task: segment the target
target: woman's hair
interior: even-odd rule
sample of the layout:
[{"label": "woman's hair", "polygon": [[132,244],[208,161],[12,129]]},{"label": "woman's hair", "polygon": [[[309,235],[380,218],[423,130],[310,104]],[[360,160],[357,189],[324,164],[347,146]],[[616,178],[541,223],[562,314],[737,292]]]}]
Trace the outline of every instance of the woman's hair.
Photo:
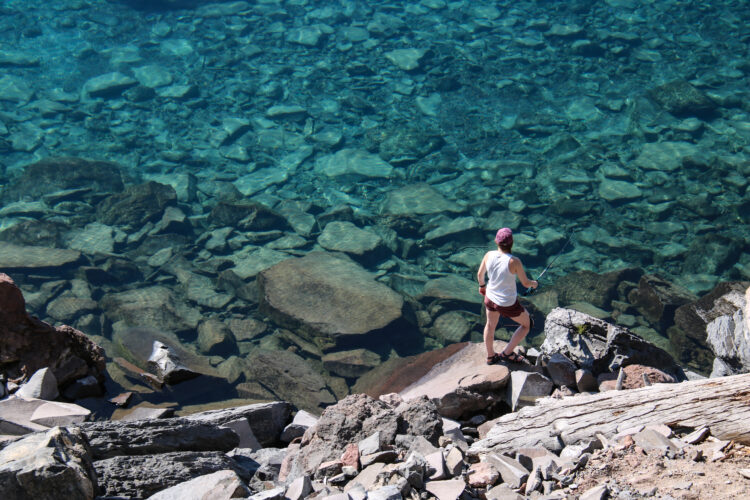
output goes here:
[{"label": "woman's hair", "polygon": [[496,234],[495,241],[498,246],[503,252],[510,253],[512,248],[513,240],[512,229],[505,227],[498,230]]}]

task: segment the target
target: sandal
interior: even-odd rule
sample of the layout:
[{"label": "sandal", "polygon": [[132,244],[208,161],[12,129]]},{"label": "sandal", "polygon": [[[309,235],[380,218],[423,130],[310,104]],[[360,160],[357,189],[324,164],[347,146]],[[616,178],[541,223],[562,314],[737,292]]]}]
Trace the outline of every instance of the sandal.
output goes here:
[{"label": "sandal", "polygon": [[514,352],[509,353],[511,354],[500,353],[498,357],[500,361],[504,361],[506,362],[519,364],[521,363],[525,363],[526,361],[525,357],[521,355]]},{"label": "sandal", "polygon": [[488,357],[487,358],[486,365],[491,365],[496,364],[502,359],[500,354],[496,353],[495,352],[492,356]]}]

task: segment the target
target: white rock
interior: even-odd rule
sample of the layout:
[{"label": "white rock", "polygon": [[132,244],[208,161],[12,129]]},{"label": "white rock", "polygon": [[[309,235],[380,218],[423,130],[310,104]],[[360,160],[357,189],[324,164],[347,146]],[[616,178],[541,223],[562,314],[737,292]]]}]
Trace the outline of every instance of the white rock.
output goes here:
[{"label": "white rock", "polygon": [[401,69],[406,71],[410,71],[419,68],[421,59],[424,57],[426,51],[422,49],[412,48],[408,48],[406,49],[398,49],[391,51],[385,53],[385,57],[395,65]]},{"label": "white rock", "polygon": [[237,473],[231,470],[223,470],[210,474],[197,477],[185,482],[161,491],[160,491],[148,498],[152,500],[179,500],[198,499],[227,500],[233,498],[246,498],[251,492],[244,484],[237,474]]},{"label": "white rock", "polygon": [[425,489],[439,500],[457,500],[465,490],[466,484],[463,479],[455,479],[453,480],[430,481],[425,484]]},{"label": "white rock", "polygon": [[393,167],[378,156],[369,153],[365,151],[347,148],[339,151],[331,155],[325,155],[317,160],[315,166],[316,171],[329,177],[350,176],[365,178],[388,178],[393,176],[394,172]]},{"label": "white rock", "polygon": [[91,411],[76,404],[59,402],[48,402],[37,407],[30,419],[31,422],[48,427],[65,426],[83,422],[89,417]]},{"label": "white rock", "polygon": [[32,399],[53,400],[59,396],[57,383],[57,379],[49,368],[43,368],[36,371],[32,376],[16,393],[17,396],[27,399]]},{"label": "white rock", "polygon": [[89,79],[83,86],[84,93],[92,97],[114,97],[118,96],[125,90],[137,84],[137,80],[118,72],[112,72]]}]

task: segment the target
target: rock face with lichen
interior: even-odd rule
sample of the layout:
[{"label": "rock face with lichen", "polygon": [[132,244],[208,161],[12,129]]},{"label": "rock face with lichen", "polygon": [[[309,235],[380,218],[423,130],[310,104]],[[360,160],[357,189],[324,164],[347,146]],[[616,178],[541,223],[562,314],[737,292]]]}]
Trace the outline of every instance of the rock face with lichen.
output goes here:
[{"label": "rock face with lichen", "polygon": [[30,376],[39,369],[49,366],[61,388],[78,379],[92,375],[103,384],[105,369],[104,351],[81,332],[69,326],[55,327],[31,317],[26,313],[23,295],[12,279],[7,274],[0,274],[0,365],[5,374],[11,378]]}]

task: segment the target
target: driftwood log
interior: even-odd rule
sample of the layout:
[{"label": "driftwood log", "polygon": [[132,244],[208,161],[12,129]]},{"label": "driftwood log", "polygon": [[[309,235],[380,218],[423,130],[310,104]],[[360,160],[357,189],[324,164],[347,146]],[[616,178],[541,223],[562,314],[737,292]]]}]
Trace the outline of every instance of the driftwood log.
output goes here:
[{"label": "driftwood log", "polygon": [[547,399],[539,401],[536,406],[527,407],[496,419],[484,438],[473,443],[468,452],[470,456],[477,457],[489,452],[510,452],[526,447],[544,446],[553,450],[559,450],[566,445],[593,438],[598,434],[610,437],[625,430],[649,424],[666,424],[673,427],[692,428],[708,426],[716,438],[750,444],[750,374],[732,376],[671,384],[658,384],[633,390],[604,392],[599,394],[571,397],[559,400]]}]

